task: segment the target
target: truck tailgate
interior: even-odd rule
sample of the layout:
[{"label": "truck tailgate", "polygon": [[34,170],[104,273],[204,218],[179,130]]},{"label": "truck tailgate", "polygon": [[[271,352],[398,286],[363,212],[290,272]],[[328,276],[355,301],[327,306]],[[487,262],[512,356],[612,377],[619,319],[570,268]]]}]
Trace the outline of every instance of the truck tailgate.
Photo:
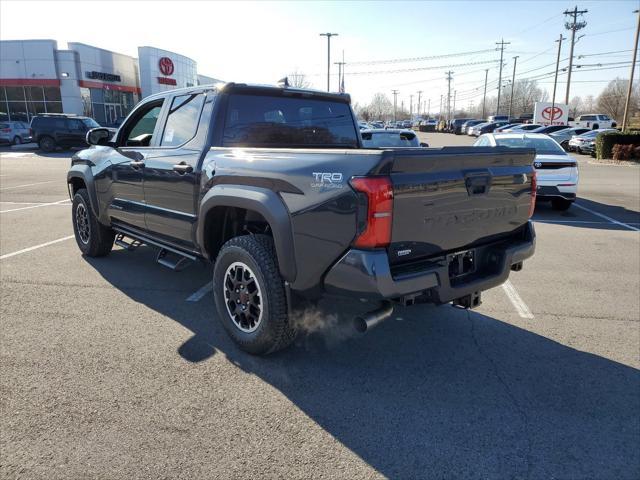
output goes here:
[{"label": "truck tailgate", "polygon": [[410,150],[394,150],[392,162],[387,162],[385,167],[391,178],[394,193],[391,243],[389,247],[389,257],[391,264],[399,264],[444,253],[463,249],[505,236],[523,226],[529,218],[535,150],[503,147],[445,147],[438,149]]}]

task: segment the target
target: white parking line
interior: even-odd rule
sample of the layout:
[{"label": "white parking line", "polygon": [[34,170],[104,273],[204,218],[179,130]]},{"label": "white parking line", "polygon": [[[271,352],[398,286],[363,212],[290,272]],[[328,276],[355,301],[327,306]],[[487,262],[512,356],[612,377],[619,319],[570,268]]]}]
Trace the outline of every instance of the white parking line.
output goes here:
[{"label": "white parking line", "polygon": [[203,286],[195,292],[189,296],[186,300],[188,302],[197,302],[200,300],[209,293],[212,292],[212,282],[209,282]]},{"label": "white parking line", "polygon": [[512,283],[508,279],[503,285],[502,283],[502,288],[513,305],[521,318],[529,319],[533,319],[534,316],[520,296]]},{"label": "white parking line", "polygon": [[41,248],[51,245],[74,238],[74,235],[71,235],[41,244],[23,249],[15,252],[10,253],[0,256],[0,260],[4,260],[4,259],[25,253]]},{"label": "white parking line", "polygon": [[4,213],[17,211],[42,207],[58,205],[62,205],[67,202],[71,202],[70,201],[69,199],[65,199],[60,201],[55,202],[38,204],[29,206],[11,209],[5,210],[1,210],[0,213]]},{"label": "white parking line", "polygon": [[1,188],[0,189],[2,191],[13,189],[26,187],[44,184],[56,182],[54,181],[47,181],[43,182],[39,182],[14,186]]},{"label": "white parking line", "polygon": [[600,213],[583,206],[579,204],[574,202],[574,206],[606,220],[612,223],[629,229],[635,231],[640,231],[640,229],[619,221]]}]

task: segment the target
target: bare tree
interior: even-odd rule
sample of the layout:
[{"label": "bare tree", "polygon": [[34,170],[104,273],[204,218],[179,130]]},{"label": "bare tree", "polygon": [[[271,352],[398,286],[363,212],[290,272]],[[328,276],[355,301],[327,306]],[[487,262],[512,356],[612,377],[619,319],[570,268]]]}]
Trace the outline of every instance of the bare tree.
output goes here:
[{"label": "bare tree", "polygon": [[586,96],[583,102],[581,114],[586,113],[586,114],[591,113],[593,113],[596,107],[596,101],[593,95],[589,95],[587,96]]},{"label": "bare tree", "polygon": [[575,118],[582,110],[582,104],[583,106],[582,98],[579,96],[574,96],[571,100],[569,104],[569,116],[573,117]]},{"label": "bare tree", "polygon": [[305,74],[296,70],[291,73],[288,77],[290,85],[293,87],[306,89],[311,87],[311,83],[308,80]]},{"label": "bare tree", "polygon": [[370,103],[367,108],[372,118],[377,120],[388,119],[393,116],[393,104],[389,98],[389,97],[382,93],[376,93],[372,98]]},{"label": "bare tree", "polygon": [[[621,119],[623,115],[627,90],[629,82],[627,79],[615,78],[605,88],[597,98],[597,108],[601,113],[605,113],[617,120]],[[632,93],[629,109],[632,115],[639,110],[639,91],[636,87]]]}]

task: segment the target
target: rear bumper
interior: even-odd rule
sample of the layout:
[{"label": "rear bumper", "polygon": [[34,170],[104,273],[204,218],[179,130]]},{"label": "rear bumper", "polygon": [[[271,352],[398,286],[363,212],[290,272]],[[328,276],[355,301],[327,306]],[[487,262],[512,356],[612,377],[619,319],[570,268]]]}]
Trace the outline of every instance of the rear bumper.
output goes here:
[{"label": "rear bumper", "polygon": [[370,251],[351,249],[327,272],[324,283],[326,293],[344,296],[355,296],[373,299],[400,299],[407,296],[420,296],[428,303],[446,303],[458,298],[498,286],[507,280],[512,266],[532,256],[535,250],[535,233],[532,223],[528,222],[522,236],[517,240],[501,241],[492,243],[475,248],[479,272],[451,281],[449,277],[449,267],[445,256],[424,263],[423,267],[408,273],[393,273],[385,250]]},{"label": "rear bumper", "polygon": [[569,186],[565,187],[549,186],[539,185],[537,189],[537,198],[542,200],[546,199],[557,198],[565,198],[563,199],[574,201],[576,197],[577,186]]}]

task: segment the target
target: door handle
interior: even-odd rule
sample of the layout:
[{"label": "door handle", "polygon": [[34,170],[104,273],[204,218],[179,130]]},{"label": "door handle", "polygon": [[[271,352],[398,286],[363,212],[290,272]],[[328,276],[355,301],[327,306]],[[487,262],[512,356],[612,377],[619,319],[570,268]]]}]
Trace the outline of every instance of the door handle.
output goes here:
[{"label": "door handle", "polygon": [[137,161],[133,160],[135,161],[131,161],[130,164],[133,168],[141,168],[145,166],[145,164],[143,160]]},{"label": "door handle", "polygon": [[183,162],[184,163],[176,164],[173,166],[173,170],[181,174],[191,173],[193,171],[193,167]]}]

